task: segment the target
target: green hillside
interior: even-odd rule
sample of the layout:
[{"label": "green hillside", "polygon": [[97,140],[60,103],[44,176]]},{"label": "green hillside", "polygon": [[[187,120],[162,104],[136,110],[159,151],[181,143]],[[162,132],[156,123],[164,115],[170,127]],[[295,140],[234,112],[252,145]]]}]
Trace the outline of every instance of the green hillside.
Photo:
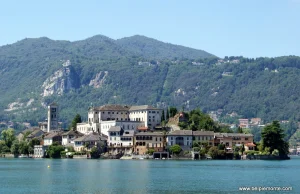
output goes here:
[{"label": "green hillside", "polygon": [[[51,102],[55,101],[60,105],[61,111],[60,118],[67,124],[78,112],[86,119],[88,107],[110,103],[129,104],[148,104],[160,107],[171,105],[189,110],[199,107],[205,112],[223,109],[223,114],[230,113],[234,111],[245,118],[260,117],[266,122],[274,120],[290,120],[299,121],[300,95],[300,57],[292,56],[250,59],[241,57],[227,57],[222,60],[203,51],[169,44],[145,37],[139,36],[115,40],[99,35],[85,40],[73,42],[65,41],[55,41],[47,38],[25,39],[14,44],[0,47],[0,120],[28,121],[34,124],[46,118],[46,111],[45,106]],[[68,59],[71,65],[67,64]]]},{"label": "green hillside", "polygon": [[201,57],[205,58],[210,57],[214,56],[213,55],[202,50],[198,50],[189,48],[187,47],[165,43],[158,41],[154,39],[145,37],[146,36],[135,35],[135,36],[119,39],[117,40],[117,44],[122,46],[123,48],[132,52],[139,56],[142,56],[146,58],[158,60],[168,59],[171,60],[175,58],[178,58],[197,59]]}]

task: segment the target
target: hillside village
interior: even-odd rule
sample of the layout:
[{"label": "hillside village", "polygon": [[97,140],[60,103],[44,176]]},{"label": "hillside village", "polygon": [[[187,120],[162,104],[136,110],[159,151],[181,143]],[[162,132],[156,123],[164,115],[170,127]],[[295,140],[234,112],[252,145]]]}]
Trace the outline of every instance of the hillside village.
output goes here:
[{"label": "hillside village", "polygon": [[[201,153],[201,149],[218,147],[221,151],[219,158],[237,158],[245,152],[254,152],[257,146],[254,141],[252,134],[242,133],[226,133],[207,131],[203,129],[195,131],[191,130],[182,130],[178,127],[166,126],[162,126],[162,122],[164,110],[147,105],[134,106],[122,105],[105,105],[98,107],[90,107],[87,113],[89,119],[85,122],[76,123],[76,127],[70,130],[66,131],[61,128],[62,123],[59,120],[59,106],[55,103],[51,103],[48,107],[48,116],[46,122],[39,122],[39,126],[27,129],[17,135],[17,139],[21,141],[25,139],[29,140],[38,139],[38,144],[34,146],[33,152],[29,153],[30,157],[39,158],[49,157],[49,151],[52,146],[61,146],[63,148],[61,157],[74,157],[87,158],[94,157],[115,158],[124,158],[128,159],[139,158],[174,158],[178,157],[199,159],[200,158],[212,158],[208,153]],[[180,113],[169,119],[171,123],[186,122],[185,113]]]}]

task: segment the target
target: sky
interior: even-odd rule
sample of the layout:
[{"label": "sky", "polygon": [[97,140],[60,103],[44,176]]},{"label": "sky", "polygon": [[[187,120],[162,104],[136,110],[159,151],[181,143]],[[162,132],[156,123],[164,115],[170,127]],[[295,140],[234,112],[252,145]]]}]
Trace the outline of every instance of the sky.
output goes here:
[{"label": "sky", "polygon": [[241,56],[254,58],[259,57],[273,57],[287,55],[295,55],[300,56],[300,0],[188,0],[184,1],[168,0],[85,0],[53,0],[49,1],[33,0],[22,1],[10,0],[1,2],[0,11],[0,45],[12,44],[25,38],[47,37],[56,40],[68,40],[72,41],[81,40],[100,34],[115,39],[137,35],[142,35],[165,42],[204,50],[219,57],[230,56]]}]

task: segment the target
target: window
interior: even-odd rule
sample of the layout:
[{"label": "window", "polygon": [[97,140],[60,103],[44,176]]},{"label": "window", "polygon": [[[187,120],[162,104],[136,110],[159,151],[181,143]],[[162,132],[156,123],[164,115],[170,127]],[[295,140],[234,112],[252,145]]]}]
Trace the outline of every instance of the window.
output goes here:
[{"label": "window", "polygon": [[171,137],[171,140],[173,140],[173,137]]},{"label": "window", "polygon": [[114,114],[114,112],[111,113]]},{"label": "window", "polygon": [[110,114],[110,112],[107,113]]},{"label": "window", "polygon": [[118,113],[119,112],[115,113],[118,114]]},{"label": "window", "polygon": [[151,119],[149,119],[149,122],[151,122]]},{"label": "window", "polygon": [[155,118],[155,116],[152,117]]},{"label": "window", "polygon": [[245,138],[245,140],[248,140],[248,138]]}]

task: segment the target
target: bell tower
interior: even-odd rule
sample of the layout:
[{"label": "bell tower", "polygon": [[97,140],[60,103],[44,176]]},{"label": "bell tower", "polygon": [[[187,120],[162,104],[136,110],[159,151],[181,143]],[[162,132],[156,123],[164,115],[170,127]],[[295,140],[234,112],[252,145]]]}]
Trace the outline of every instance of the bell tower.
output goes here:
[{"label": "bell tower", "polygon": [[50,132],[52,130],[58,130],[58,115],[59,117],[58,112],[58,105],[55,103],[51,103],[48,107],[48,119],[47,132]]}]

